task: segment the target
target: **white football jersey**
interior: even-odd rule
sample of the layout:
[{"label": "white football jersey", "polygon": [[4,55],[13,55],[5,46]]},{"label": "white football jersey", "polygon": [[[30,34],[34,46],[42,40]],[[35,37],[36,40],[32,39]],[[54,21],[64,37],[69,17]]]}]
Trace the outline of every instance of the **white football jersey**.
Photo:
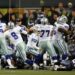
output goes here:
[{"label": "white football jersey", "polygon": [[39,40],[40,41],[50,40],[51,37],[51,33],[54,27],[52,26],[54,25],[36,25],[34,26],[40,28],[40,32],[41,30]]},{"label": "white football jersey", "polygon": [[5,23],[1,23],[0,21],[0,37],[3,37],[3,34],[6,29],[6,24]]},{"label": "white football jersey", "polygon": [[39,35],[38,37],[36,33],[32,33],[30,36],[29,34],[27,46],[33,48],[38,49],[40,48],[36,46],[38,42],[39,38]]},{"label": "white football jersey", "polygon": [[44,25],[46,26],[42,25],[40,26],[41,30],[40,37],[40,41],[43,40],[41,41],[46,40],[50,40],[52,29],[53,31],[53,26],[51,25]]},{"label": "white football jersey", "polygon": [[11,43],[15,45],[15,47],[18,43],[23,42],[23,40],[20,33],[22,32],[22,28],[19,26],[14,27],[16,28],[10,29],[4,33],[5,35],[5,37],[9,38],[10,42]]},{"label": "white football jersey", "polygon": [[41,25],[43,24],[39,25],[37,24],[32,28],[35,29],[35,28],[38,29],[39,27],[40,31],[39,41],[50,40],[51,36],[51,33],[54,28],[53,25]]},{"label": "white football jersey", "polygon": [[65,30],[68,30],[69,29],[69,25],[65,23],[61,24],[63,25],[56,23],[58,22],[55,22],[55,26],[56,24],[54,32],[53,39],[58,39],[62,38],[62,37],[63,34],[57,30],[60,28],[61,28]]}]

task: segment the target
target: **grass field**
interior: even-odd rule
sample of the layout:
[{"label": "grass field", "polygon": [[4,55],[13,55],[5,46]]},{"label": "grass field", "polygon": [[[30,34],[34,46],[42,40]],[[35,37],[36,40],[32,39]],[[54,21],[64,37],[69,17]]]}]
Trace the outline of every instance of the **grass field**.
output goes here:
[{"label": "grass field", "polygon": [[75,71],[55,71],[43,70],[33,71],[35,70],[0,70],[0,75],[75,75]]}]

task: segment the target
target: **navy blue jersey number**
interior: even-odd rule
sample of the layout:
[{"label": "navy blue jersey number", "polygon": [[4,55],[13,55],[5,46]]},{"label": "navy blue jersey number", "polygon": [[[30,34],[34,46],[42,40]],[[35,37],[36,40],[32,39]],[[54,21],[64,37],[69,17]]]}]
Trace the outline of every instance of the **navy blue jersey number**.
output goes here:
[{"label": "navy blue jersey number", "polygon": [[1,34],[3,31],[3,29],[0,29]]},{"label": "navy blue jersey number", "polygon": [[12,32],[11,34],[12,36],[15,40],[19,38],[18,37],[15,32]]},{"label": "navy blue jersey number", "polygon": [[44,37],[45,34],[47,38],[48,37],[50,33],[50,30],[41,30],[41,34],[40,37]]}]

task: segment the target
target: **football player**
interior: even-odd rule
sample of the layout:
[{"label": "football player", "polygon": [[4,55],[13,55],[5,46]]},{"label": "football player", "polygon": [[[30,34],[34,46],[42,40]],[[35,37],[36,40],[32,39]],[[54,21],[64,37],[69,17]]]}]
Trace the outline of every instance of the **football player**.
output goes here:
[{"label": "football player", "polygon": [[26,53],[26,46],[22,38],[20,33],[22,33],[26,35],[27,33],[27,31],[26,31],[18,25],[14,26],[13,24],[9,23],[8,26],[9,30],[8,30],[4,33],[6,38],[8,38],[10,42],[10,44],[13,44],[16,48],[16,52],[17,56],[21,57],[22,61],[23,59],[24,64],[29,63],[27,64],[32,64],[34,63],[29,60],[27,60]]},{"label": "football player", "polygon": [[[63,36],[63,34],[67,35],[68,33],[69,25],[65,22],[67,22],[67,17],[65,16],[62,16],[58,17],[57,22],[55,22],[55,25],[54,34],[52,38],[53,39],[53,43],[54,47],[58,50],[58,53],[60,57],[61,63],[66,62],[64,61],[67,60],[69,53],[67,44],[64,39]],[[65,64],[66,63],[64,63],[64,64]]]},{"label": "football player", "polygon": [[[51,44],[52,39],[51,41],[52,37],[52,35],[54,27],[52,25],[48,24],[48,22],[47,17],[46,19],[45,17],[41,19],[41,24],[39,25],[40,24],[36,24],[33,28],[33,29],[36,28],[40,28],[41,31],[39,37],[39,47],[45,51],[47,51],[49,54],[51,58],[51,64],[54,65],[57,61],[57,55],[52,43]],[[31,29],[32,29],[32,28],[31,27]]]}]

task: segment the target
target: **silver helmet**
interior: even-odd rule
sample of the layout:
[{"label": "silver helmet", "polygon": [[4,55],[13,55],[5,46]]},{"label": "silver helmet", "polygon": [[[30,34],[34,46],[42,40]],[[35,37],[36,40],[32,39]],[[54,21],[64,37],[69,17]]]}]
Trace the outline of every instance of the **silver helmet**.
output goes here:
[{"label": "silver helmet", "polygon": [[48,19],[45,17],[41,19],[41,24],[45,24],[43,25],[48,24]]},{"label": "silver helmet", "polygon": [[15,25],[14,24],[14,23],[10,21],[9,23],[8,21],[8,27],[9,29],[13,29]]},{"label": "silver helmet", "polygon": [[66,16],[62,16],[57,18],[57,23],[63,24],[61,23],[66,23],[68,20]]}]

